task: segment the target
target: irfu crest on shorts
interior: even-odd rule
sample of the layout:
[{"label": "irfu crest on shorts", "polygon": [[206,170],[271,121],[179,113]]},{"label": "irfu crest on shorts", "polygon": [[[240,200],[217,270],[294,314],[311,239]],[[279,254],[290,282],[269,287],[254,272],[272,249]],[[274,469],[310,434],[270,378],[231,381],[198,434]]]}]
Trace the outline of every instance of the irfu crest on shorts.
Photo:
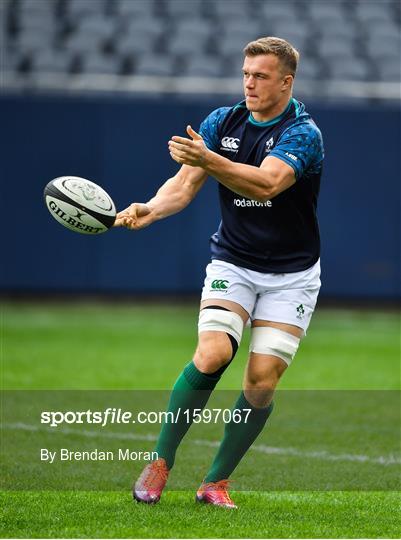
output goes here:
[{"label": "irfu crest on shorts", "polygon": [[298,318],[302,319],[305,313],[305,310],[303,304],[301,304],[296,308],[297,314],[297,318]]}]

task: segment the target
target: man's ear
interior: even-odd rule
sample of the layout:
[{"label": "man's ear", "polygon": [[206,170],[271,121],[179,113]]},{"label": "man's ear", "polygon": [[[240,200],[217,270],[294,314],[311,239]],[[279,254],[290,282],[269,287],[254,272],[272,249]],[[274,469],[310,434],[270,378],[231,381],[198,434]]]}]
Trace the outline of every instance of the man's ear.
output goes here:
[{"label": "man's ear", "polygon": [[284,91],[288,90],[292,86],[294,78],[292,75],[286,75],[283,80],[283,85],[282,90]]}]

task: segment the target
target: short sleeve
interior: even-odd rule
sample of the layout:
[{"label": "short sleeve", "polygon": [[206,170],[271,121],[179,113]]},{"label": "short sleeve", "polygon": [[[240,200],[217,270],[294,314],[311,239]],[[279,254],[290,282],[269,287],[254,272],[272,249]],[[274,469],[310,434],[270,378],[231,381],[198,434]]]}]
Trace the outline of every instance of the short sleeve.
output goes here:
[{"label": "short sleeve", "polygon": [[227,114],[231,107],[221,107],[211,112],[205,119],[200,126],[199,132],[204,140],[206,145],[210,150],[214,151],[218,150],[220,144],[219,129],[225,118]]},{"label": "short sleeve", "polygon": [[292,126],[287,129],[269,155],[277,157],[288,164],[294,169],[297,180],[309,169],[319,166],[324,156],[323,143],[321,133],[315,124],[311,122],[304,122]]}]

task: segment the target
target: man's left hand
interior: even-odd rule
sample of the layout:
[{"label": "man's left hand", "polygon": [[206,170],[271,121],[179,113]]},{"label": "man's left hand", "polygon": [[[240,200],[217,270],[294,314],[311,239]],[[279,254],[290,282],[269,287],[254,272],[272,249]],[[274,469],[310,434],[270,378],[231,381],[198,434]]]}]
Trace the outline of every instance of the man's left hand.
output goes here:
[{"label": "man's left hand", "polygon": [[208,150],[201,136],[193,130],[190,124],[187,128],[187,132],[191,139],[177,136],[173,136],[169,142],[169,149],[171,157],[177,162],[195,167],[204,167],[206,164],[206,159]]}]

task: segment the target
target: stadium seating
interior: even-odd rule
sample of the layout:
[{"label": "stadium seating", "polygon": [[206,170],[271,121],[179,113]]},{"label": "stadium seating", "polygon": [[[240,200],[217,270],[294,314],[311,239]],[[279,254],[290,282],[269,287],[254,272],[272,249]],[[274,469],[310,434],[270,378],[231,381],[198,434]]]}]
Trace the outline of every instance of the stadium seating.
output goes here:
[{"label": "stadium seating", "polygon": [[169,42],[167,48],[168,52],[174,54],[190,54],[195,56],[201,55],[206,51],[207,43],[208,43],[207,36],[198,35],[194,34],[194,36],[190,39],[184,34],[176,34]]},{"label": "stadium seating", "polygon": [[302,69],[298,72],[297,76],[297,80],[308,81],[315,81],[321,79],[322,69],[321,64],[318,60],[311,58],[304,58],[302,61]]},{"label": "stadium seating", "polygon": [[354,39],[358,36],[358,32],[359,26],[352,20],[349,19],[345,20],[338,21],[334,20],[331,20],[329,25],[320,25],[316,30],[315,34],[321,38],[331,38],[339,40],[348,39],[346,40]]},{"label": "stadium seating", "polygon": [[172,55],[162,54],[152,54],[148,54],[140,55],[136,64],[135,70],[135,74],[139,75],[154,76],[171,76],[176,73],[175,64],[175,59]]},{"label": "stadium seating", "polygon": [[247,42],[251,41],[254,34],[251,29],[246,29],[240,33],[238,32],[236,33],[226,32],[220,35],[217,44],[217,51],[220,55],[228,57],[231,56],[232,58],[236,57],[240,57],[242,62],[242,51],[244,46]]},{"label": "stadium seating", "polygon": [[76,53],[80,53],[84,54],[102,50],[105,44],[105,40],[102,35],[93,35],[84,33],[76,32],[68,37],[63,43],[62,48],[67,54]]},{"label": "stadium seating", "polygon": [[307,32],[307,31],[297,24],[292,23],[290,24],[285,24],[281,21],[280,21],[273,25],[272,31],[273,30],[272,34],[279,36],[287,40],[295,47],[301,52],[306,50],[310,37]]},{"label": "stadium seating", "polygon": [[[147,33],[150,36],[156,41],[166,30],[166,26],[163,20],[155,18],[149,14],[141,14],[141,15],[126,19],[120,19],[120,24],[126,33],[131,35]],[[120,40],[123,33],[119,33],[116,37],[116,41]]]},{"label": "stadium seating", "polygon": [[333,59],[346,57],[346,58],[354,56],[355,52],[355,43],[353,39],[345,38],[345,37],[341,40],[331,36],[323,36],[317,43],[317,52],[320,58],[330,61]]},{"label": "stadium seating", "polygon": [[31,71],[35,73],[64,72],[69,72],[72,68],[74,59],[72,54],[66,54],[63,52],[50,49],[51,50],[42,49],[33,56],[31,60]]},{"label": "stadium seating", "polygon": [[214,56],[199,55],[197,56],[193,56],[187,57],[187,61],[186,66],[183,70],[182,75],[200,77],[220,77],[222,74],[222,65],[221,58]]},{"label": "stadium seating", "polygon": [[28,76],[30,72],[73,73],[79,68],[85,73],[107,73],[154,74],[160,76],[235,76],[240,72],[242,59],[237,57],[247,42],[263,35],[277,35],[286,38],[298,48],[302,54],[300,77],[304,80],[322,78],[327,79],[396,81],[399,73],[401,9],[400,2],[389,0],[374,2],[362,0],[337,0],[333,2],[317,0],[237,0],[230,2],[222,0],[1,0],[0,9],[3,58],[2,70]]},{"label": "stadium seating", "polygon": [[115,32],[115,22],[112,18],[102,15],[96,14],[90,17],[85,17],[77,22],[76,27],[76,31],[82,34],[92,35],[95,37],[101,37],[105,39],[110,38]]},{"label": "stadium seating", "polygon": [[237,0],[237,1],[228,3],[220,1],[212,2],[210,4],[210,10],[214,17],[217,21],[224,20],[234,19],[239,20],[245,19],[251,15],[251,10],[249,4],[246,0]]},{"label": "stadium seating", "polygon": [[360,58],[349,56],[350,57],[337,58],[332,60],[329,67],[329,73],[334,80],[354,80],[356,81],[369,80],[370,76],[370,68],[368,62],[365,60]]},{"label": "stadium seating", "polygon": [[[99,14],[103,14],[106,6],[106,0],[68,0],[63,6],[65,10],[64,16],[77,20],[84,16],[88,17],[95,16]],[[37,0],[33,0],[34,2]]]},{"label": "stadium seating", "polygon": [[134,56],[150,52],[154,52],[155,45],[157,44],[157,38],[153,35],[145,30],[134,32],[128,32],[122,35],[119,39],[114,41],[114,49],[116,53],[123,57],[128,57],[132,55]]},{"label": "stadium seating", "polygon": [[118,56],[108,55],[97,52],[94,53],[86,54],[80,56],[79,59],[78,68],[80,72],[89,72],[99,74],[120,74],[122,71],[122,64],[121,60]]},{"label": "stadium seating", "polygon": [[144,17],[149,17],[153,16],[155,4],[152,0],[135,0],[134,2],[131,0],[120,0],[113,3],[113,7],[115,14],[121,17],[127,18]]},{"label": "stadium seating", "polygon": [[356,3],[355,8],[355,14],[359,21],[363,23],[370,23],[375,24],[379,21],[382,21],[391,23],[392,17],[392,6],[390,2],[372,2]]},{"label": "stadium seating", "polygon": [[202,0],[193,0],[186,2],[181,1],[183,0],[170,0],[164,4],[164,8],[166,16],[173,20],[184,18],[198,19],[201,16],[203,4]]},{"label": "stadium seating", "polygon": [[394,57],[390,58],[387,58],[379,62],[376,66],[377,71],[378,75],[378,79],[381,81],[398,82],[401,80],[401,67],[399,57]]}]

